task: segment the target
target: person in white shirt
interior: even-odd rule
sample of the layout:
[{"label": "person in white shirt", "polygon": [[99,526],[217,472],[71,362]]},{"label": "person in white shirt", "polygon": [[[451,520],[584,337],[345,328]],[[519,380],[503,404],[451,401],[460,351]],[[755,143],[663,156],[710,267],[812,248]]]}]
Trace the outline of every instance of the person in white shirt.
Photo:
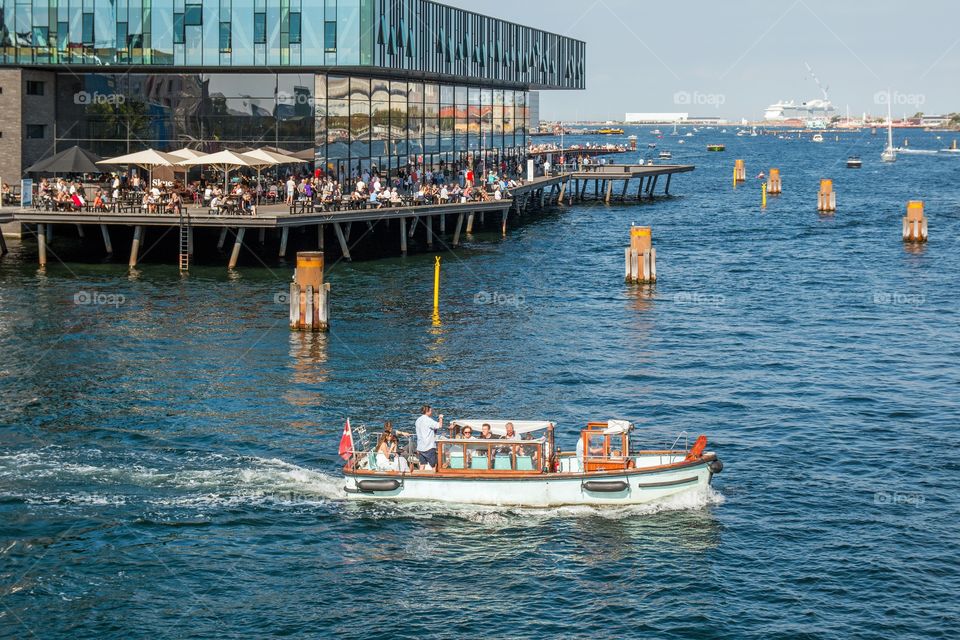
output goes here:
[{"label": "person in white shirt", "polygon": [[417,439],[417,452],[419,461],[423,470],[432,470],[436,468],[437,461],[436,432],[442,428],[444,415],[439,414],[439,421],[433,420],[432,416],[433,412],[432,407],[425,404],[422,408],[422,415],[416,420],[415,427]]},{"label": "person in white shirt", "polygon": [[294,201],[294,197],[298,186],[291,175],[286,182],[286,192],[287,197],[286,199],[288,205],[293,205]]}]

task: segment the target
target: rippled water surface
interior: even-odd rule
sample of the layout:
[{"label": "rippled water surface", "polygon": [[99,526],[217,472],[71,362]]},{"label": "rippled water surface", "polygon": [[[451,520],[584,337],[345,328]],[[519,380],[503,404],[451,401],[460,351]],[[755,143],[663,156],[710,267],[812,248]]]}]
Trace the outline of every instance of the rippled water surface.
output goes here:
[{"label": "rippled water surface", "polygon": [[[181,280],[168,256],[155,254],[130,277],[122,264],[74,260],[37,273],[35,245],[26,241],[0,264],[0,637],[138,638],[267,636],[386,637],[936,638],[954,636],[960,617],[960,503],[956,446],[960,399],[960,157],[903,157],[892,167],[879,163],[882,135],[850,134],[823,143],[702,133],[680,145],[668,135],[659,144],[698,169],[672,181],[674,197],[651,204],[565,207],[513,224],[506,238],[482,232],[444,259],[441,327],[430,325],[431,255],[334,264],[327,276],[334,289],[334,328],[328,335],[291,335],[275,295],[285,290],[292,268],[244,266],[231,276],[221,264],[201,265]],[[640,439],[656,447],[681,433],[706,433],[726,466],[710,493],[641,508],[536,510],[346,503],[336,450],[343,421],[410,423],[425,400],[449,415],[555,419],[569,448],[584,420],[623,417],[637,421]],[[632,221],[652,224],[660,280],[653,289],[623,285],[623,251]],[[906,202],[925,199],[932,241],[921,249],[906,248],[899,237]],[[779,166],[785,193],[761,212],[757,171]],[[833,177],[840,210],[827,218],[815,212],[817,180]],[[748,185],[731,189],[732,164],[739,156],[747,162]],[[80,292],[113,295],[118,304],[75,304]],[[948,146],[928,133],[910,132],[912,147]],[[849,153],[863,155],[863,170],[843,168]],[[705,144],[725,141],[727,153],[707,154]]]}]

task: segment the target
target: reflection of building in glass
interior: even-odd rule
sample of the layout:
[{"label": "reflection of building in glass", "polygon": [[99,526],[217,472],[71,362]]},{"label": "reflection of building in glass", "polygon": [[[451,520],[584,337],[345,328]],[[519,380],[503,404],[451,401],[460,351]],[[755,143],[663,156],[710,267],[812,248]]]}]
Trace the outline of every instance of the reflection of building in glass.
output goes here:
[{"label": "reflection of building in glass", "polygon": [[530,131],[538,128],[540,123],[540,95],[538,91],[531,91],[528,95],[528,116],[527,125]]},{"label": "reflection of building in glass", "polygon": [[583,89],[585,43],[423,0],[331,0],[309,4],[299,0],[259,0],[250,3],[191,0],[34,0],[31,4],[7,0],[0,3],[0,123],[0,176],[19,176],[22,167],[76,143],[104,156],[148,147],[170,149],[188,144],[208,150],[263,144],[298,151],[313,146],[319,165],[341,172],[374,164],[386,170],[417,164],[516,157],[524,149],[534,101],[528,97],[530,89]]}]

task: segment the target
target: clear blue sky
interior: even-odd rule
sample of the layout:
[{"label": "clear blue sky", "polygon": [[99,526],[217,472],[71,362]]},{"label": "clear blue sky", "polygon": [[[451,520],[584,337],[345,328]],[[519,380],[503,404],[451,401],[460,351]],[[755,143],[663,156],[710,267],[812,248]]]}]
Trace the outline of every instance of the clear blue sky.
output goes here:
[{"label": "clear blue sky", "polygon": [[767,104],[780,100],[807,100],[821,95],[803,63],[808,62],[825,87],[839,112],[886,114],[886,105],[875,101],[877,91],[893,90],[893,115],[960,111],[960,0],[891,1],[823,0],[653,2],[640,0],[445,0],[445,3],[584,40],[587,44],[587,91],[542,93],[541,117],[545,119],[621,119],[627,111],[687,111],[694,115],[760,119]]}]

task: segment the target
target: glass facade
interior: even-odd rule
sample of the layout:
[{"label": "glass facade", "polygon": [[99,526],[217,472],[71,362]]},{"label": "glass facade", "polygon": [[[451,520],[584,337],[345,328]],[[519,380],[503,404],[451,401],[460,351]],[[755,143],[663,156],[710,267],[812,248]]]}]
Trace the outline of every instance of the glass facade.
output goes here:
[{"label": "glass facade", "polygon": [[529,88],[583,89],[585,46],[583,42],[424,0],[154,0],[0,0],[0,65],[63,66],[85,70],[90,67],[121,66],[230,68],[245,67],[374,67],[408,76],[456,76],[475,83],[491,82]]},{"label": "glass facade", "polygon": [[449,84],[352,76],[331,73],[316,75],[316,152],[319,166],[326,162],[327,171],[343,175],[375,166],[390,173],[411,166],[436,168],[474,165],[482,161],[488,166],[505,161],[514,162],[525,154],[526,142],[527,91],[492,89]]}]

